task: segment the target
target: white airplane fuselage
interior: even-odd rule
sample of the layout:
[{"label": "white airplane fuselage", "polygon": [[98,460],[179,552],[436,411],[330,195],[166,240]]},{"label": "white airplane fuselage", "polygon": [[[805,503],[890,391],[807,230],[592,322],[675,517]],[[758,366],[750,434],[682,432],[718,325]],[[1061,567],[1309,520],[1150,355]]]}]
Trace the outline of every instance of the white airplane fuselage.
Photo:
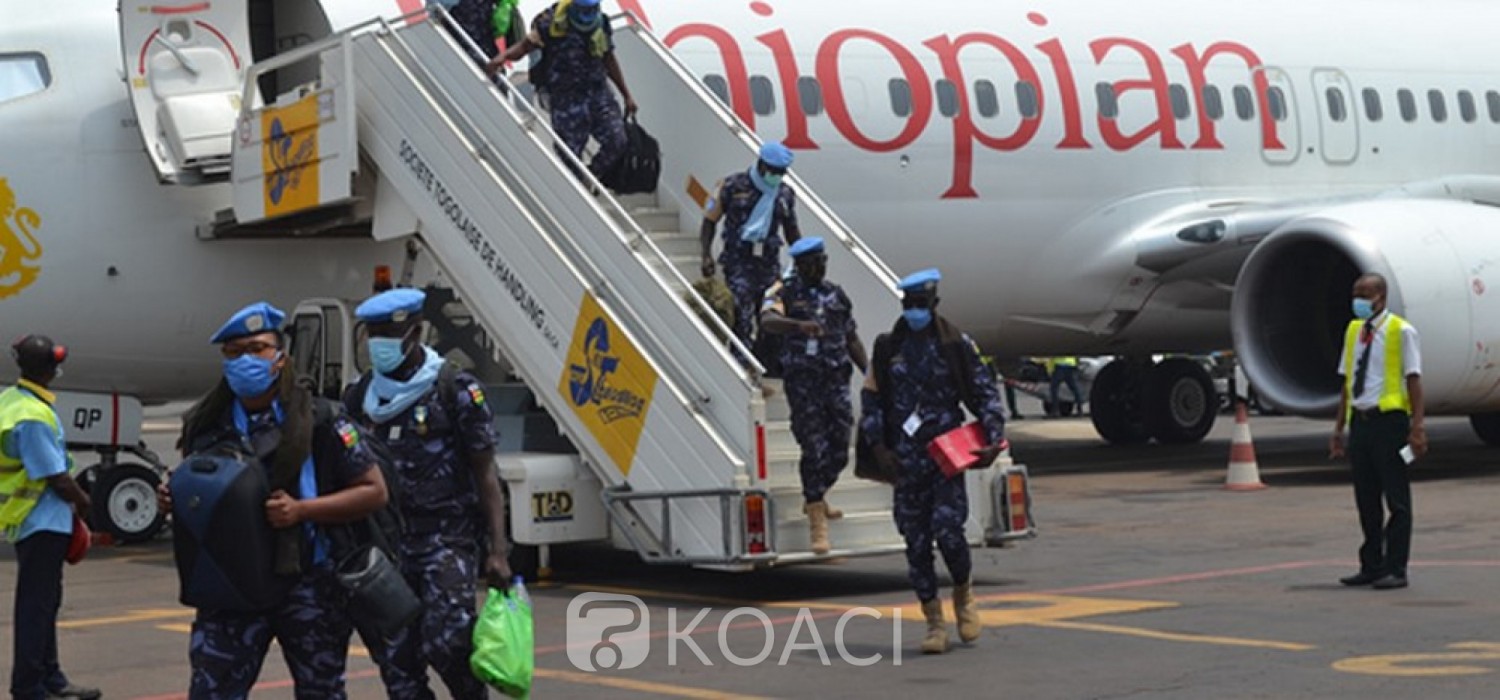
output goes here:
[{"label": "white airplane fuselage", "polygon": [[[1500,60],[1488,34],[1497,10],[1485,3],[1321,2],[1001,2],[969,0],[851,9],[829,3],[624,0],[618,5],[641,16],[697,74],[722,83],[735,110],[764,139],[781,139],[797,150],[796,170],[898,274],[931,265],[943,268],[942,311],[973,332],[989,350],[1010,355],[1208,350],[1229,346],[1230,286],[1197,281],[1170,284],[1139,268],[1137,230],[1208,203],[1302,201],[1377,192],[1438,177],[1500,173]],[[400,264],[399,248],[360,240],[204,241],[196,233],[231,202],[227,185],[158,185],[144,152],[123,80],[117,15],[113,2],[69,0],[67,11],[7,12],[0,24],[0,52],[44,53],[53,81],[45,91],[0,104],[0,225],[0,335],[47,332],[75,352],[60,387],[167,399],[201,392],[219,369],[207,337],[231,310],[262,297],[285,306],[307,296],[362,296],[375,264]],[[792,103],[807,79],[816,79],[819,106]],[[411,8],[393,1],[367,3],[371,17]],[[1382,118],[1371,121],[1365,90],[1377,93]],[[1097,89],[1113,83],[1117,117]],[[1221,116],[1213,116],[1204,86],[1216,88]],[[1415,118],[1403,116],[1402,90],[1410,91]],[[1236,87],[1249,97],[1251,114],[1241,117]],[[1115,328],[1109,318],[1122,308],[1135,311]],[[24,227],[41,251],[29,254]],[[346,15],[353,2],[327,2]],[[891,91],[907,95],[899,113]],[[543,4],[523,5],[528,20]]]}]

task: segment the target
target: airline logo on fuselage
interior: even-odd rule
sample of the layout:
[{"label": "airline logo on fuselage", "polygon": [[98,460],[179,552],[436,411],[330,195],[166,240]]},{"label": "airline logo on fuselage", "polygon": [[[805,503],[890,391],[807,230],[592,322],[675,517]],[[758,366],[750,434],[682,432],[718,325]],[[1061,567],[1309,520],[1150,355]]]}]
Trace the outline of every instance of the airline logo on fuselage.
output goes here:
[{"label": "airline logo on fuselage", "polygon": [[19,207],[16,196],[5,178],[0,178],[0,300],[16,295],[35,282],[40,273],[40,266],[34,263],[41,258],[43,250],[34,233],[41,225],[41,217],[33,210],[26,207]]}]

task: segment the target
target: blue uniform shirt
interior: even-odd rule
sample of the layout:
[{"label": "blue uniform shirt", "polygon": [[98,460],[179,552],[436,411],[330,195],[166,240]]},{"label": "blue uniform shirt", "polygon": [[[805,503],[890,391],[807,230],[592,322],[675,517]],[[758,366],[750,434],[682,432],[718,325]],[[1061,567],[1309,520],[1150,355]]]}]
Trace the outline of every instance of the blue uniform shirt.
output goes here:
[{"label": "blue uniform shirt", "polygon": [[[552,36],[551,32],[556,5],[551,5],[534,19],[529,37],[549,57],[550,65],[546,89],[553,94],[573,95],[607,87],[607,77],[602,56],[594,56],[590,47],[594,32],[584,33],[571,26],[563,37]],[[614,50],[611,25],[606,17],[600,24],[607,47],[606,54]]]},{"label": "blue uniform shirt", "polygon": [[[723,220],[721,235],[723,243],[723,259],[732,260],[753,255],[753,245],[741,240],[741,229],[749,219],[757,203],[762,195],[745,171],[728,176],[721,184],[717,194],[705,212],[705,219],[716,222]],[[777,199],[761,257],[772,261],[776,261],[783,239],[782,231],[787,228],[797,229],[798,224],[795,211],[795,192],[783,184],[778,188]]]},{"label": "blue uniform shirt", "polygon": [[[29,478],[40,481],[69,472],[69,462],[60,421],[58,430],[38,421],[22,421],[13,430],[11,437]],[[49,486],[43,492],[37,504],[22,523],[16,541],[20,541],[39,531],[72,534],[72,514],[69,505]],[[23,388],[28,394],[35,395]]]},{"label": "blue uniform shirt", "polygon": [[852,366],[848,346],[848,338],[857,328],[852,312],[852,304],[840,286],[826,280],[817,285],[809,285],[798,276],[794,275],[768,290],[763,308],[772,310],[792,320],[816,320],[823,328],[823,334],[817,338],[798,332],[786,333],[782,351],[782,364],[788,370],[798,369],[819,370],[846,370]]}]

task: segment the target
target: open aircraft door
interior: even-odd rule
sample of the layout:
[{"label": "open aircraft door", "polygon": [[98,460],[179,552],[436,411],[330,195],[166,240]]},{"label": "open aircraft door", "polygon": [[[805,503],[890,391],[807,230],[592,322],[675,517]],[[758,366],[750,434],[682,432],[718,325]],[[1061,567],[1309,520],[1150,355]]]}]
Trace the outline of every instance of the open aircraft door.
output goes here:
[{"label": "open aircraft door", "polygon": [[227,179],[230,171],[232,137],[240,110],[245,73],[251,59],[245,0],[160,0],[155,3],[123,0],[120,7],[120,26],[124,67],[132,104],[144,141],[145,149],[161,181],[180,184],[197,184]]}]

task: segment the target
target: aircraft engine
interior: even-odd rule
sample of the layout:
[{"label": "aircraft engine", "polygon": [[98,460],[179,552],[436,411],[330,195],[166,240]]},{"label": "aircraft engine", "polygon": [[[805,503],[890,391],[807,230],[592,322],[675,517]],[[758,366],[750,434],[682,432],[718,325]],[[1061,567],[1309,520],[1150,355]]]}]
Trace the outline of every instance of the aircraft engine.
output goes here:
[{"label": "aircraft engine", "polygon": [[1260,400],[1299,415],[1332,415],[1338,404],[1340,382],[1337,372],[1346,324],[1353,318],[1350,303],[1352,284],[1361,272],[1381,272],[1388,281],[1388,307],[1413,323],[1420,333],[1424,391],[1430,413],[1478,413],[1500,409],[1500,208],[1450,200],[1384,199],[1334,207],[1290,221],[1267,236],[1249,256],[1238,275],[1232,306],[1232,327],[1237,354]]}]

